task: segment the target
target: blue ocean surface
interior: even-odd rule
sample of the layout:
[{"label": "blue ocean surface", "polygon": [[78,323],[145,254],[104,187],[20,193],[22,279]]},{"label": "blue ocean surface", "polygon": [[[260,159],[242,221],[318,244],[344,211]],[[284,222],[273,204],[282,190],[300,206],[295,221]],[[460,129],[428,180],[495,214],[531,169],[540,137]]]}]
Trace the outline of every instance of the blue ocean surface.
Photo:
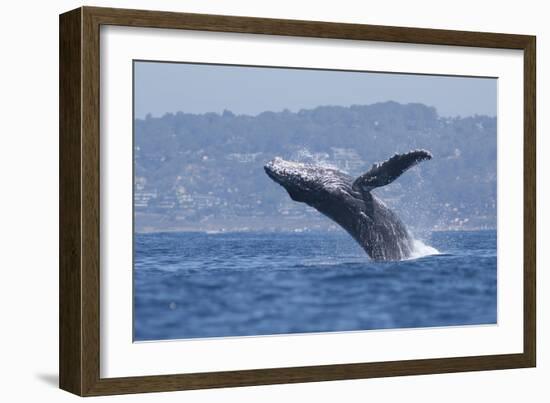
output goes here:
[{"label": "blue ocean surface", "polygon": [[[136,234],[134,248],[134,341],[364,330],[465,325],[495,324],[497,319],[497,272],[496,231],[470,231],[434,232],[423,242],[440,253],[397,262],[373,262],[345,232],[307,233],[170,233]],[[426,253],[437,252],[425,247]]]}]

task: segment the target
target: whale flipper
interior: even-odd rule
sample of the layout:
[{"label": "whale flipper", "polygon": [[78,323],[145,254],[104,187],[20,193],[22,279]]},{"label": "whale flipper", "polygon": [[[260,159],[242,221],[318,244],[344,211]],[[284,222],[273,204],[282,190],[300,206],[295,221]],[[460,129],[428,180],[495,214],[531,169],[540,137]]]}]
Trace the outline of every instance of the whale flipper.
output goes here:
[{"label": "whale flipper", "polygon": [[352,188],[357,191],[368,192],[375,188],[387,185],[396,179],[407,170],[422,161],[432,159],[432,154],[425,150],[415,150],[404,154],[396,154],[382,163],[378,164],[374,164],[370,170],[359,177],[353,182]]}]

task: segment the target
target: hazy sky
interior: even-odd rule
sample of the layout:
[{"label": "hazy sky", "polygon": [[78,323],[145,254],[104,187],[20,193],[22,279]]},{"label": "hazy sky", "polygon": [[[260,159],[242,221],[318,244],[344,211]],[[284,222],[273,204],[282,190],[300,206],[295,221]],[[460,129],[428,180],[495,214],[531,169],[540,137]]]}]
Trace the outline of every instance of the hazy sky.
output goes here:
[{"label": "hazy sky", "polygon": [[149,113],[157,117],[169,112],[183,111],[189,113],[221,112],[226,109],[238,114],[254,115],[266,111],[280,111],[286,108],[294,112],[323,105],[349,106],[355,104],[362,105],[392,100],[402,103],[419,102],[436,108],[440,116],[466,116],[475,114],[496,115],[497,101],[497,79],[479,78],[355,72],[329,71],[276,68],[204,65],[180,63],[134,62],[135,118],[142,118]]}]

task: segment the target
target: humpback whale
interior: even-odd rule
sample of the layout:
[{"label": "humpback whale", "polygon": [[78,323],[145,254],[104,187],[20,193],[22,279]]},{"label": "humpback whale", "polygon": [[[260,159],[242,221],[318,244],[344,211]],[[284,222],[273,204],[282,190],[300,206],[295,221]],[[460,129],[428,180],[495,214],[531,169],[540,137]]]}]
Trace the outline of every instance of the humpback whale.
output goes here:
[{"label": "humpback whale", "polygon": [[264,170],[271,179],[285,188],[292,200],[304,203],[314,208],[337,223],[352,236],[373,260],[384,261],[402,260],[410,257],[414,251],[413,240],[406,227],[396,214],[371,192],[373,189],[390,184],[407,170],[422,161],[431,159],[432,155],[427,150],[414,150],[403,154],[396,154],[384,162],[373,165],[369,171],[356,178],[336,169],[312,164],[290,161],[277,157],[264,166]]}]

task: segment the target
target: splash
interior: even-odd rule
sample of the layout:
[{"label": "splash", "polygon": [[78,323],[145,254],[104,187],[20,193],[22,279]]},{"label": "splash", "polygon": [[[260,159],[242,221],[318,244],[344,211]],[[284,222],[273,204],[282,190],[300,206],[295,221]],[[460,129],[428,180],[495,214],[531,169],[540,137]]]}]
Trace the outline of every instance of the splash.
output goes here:
[{"label": "splash", "polygon": [[292,154],[291,159],[298,162],[315,165],[325,168],[334,169],[339,169],[330,159],[330,154],[323,152],[311,152],[308,148],[302,147],[297,150]]},{"label": "splash", "polygon": [[431,246],[427,245],[422,241],[417,239],[413,239],[413,248],[411,256],[407,260],[413,259],[417,259],[422,257],[434,255],[438,255],[441,253],[437,249]]}]

